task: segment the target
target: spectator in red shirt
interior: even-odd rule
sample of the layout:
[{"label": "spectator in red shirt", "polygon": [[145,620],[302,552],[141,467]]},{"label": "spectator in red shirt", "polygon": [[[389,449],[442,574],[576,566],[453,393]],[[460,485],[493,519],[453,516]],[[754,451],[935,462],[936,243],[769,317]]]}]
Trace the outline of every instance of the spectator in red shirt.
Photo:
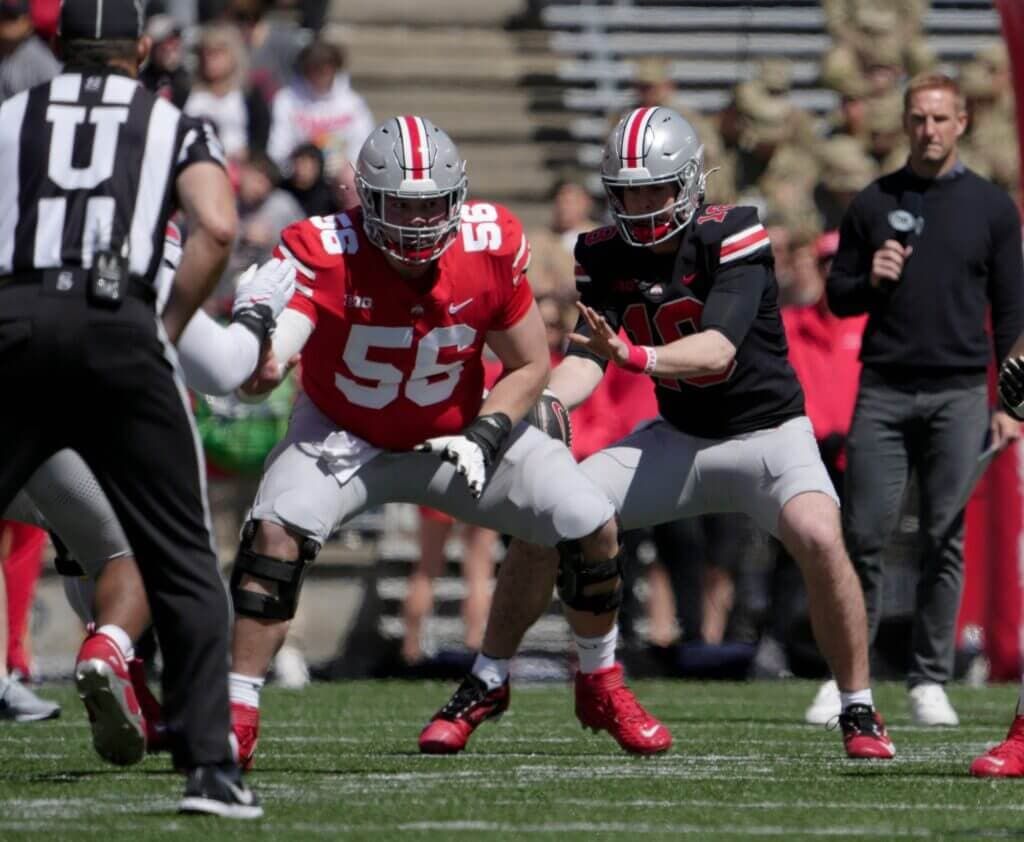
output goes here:
[{"label": "spectator in red shirt", "polygon": [[820,235],[815,244],[818,272],[801,274],[802,281],[808,288],[800,291],[799,300],[813,302],[804,306],[785,308],[782,315],[789,345],[789,358],[805,391],[806,412],[810,419],[826,465],[838,490],[842,493],[841,475],[844,464],[843,448],[852,418],[861,366],[859,356],[862,335],[867,316],[839,319],[829,310],[825,297],[825,278],[838,246],[838,231],[833,230]]}]

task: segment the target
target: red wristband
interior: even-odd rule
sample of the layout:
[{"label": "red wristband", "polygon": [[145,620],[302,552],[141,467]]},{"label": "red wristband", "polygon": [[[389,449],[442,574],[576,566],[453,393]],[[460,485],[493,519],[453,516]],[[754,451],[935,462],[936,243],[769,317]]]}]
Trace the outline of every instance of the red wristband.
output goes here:
[{"label": "red wristband", "polygon": [[625,362],[621,364],[622,368],[633,373],[644,374],[651,374],[654,369],[656,361],[656,353],[653,347],[646,346],[630,345],[628,358]]}]

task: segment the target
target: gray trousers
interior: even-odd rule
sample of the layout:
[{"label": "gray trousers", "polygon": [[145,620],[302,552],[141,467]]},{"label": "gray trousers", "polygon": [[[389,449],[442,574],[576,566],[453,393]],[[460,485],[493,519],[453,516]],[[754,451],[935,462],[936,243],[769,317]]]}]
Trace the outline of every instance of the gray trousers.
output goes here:
[{"label": "gray trousers", "polygon": [[964,511],[954,509],[984,446],[989,418],[986,386],[932,392],[911,392],[862,381],[849,437],[843,524],[847,545],[864,590],[870,641],[874,640],[881,619],[885,550],[896,527],[910,470],[916,471],[920,493],[919,542],[920,574],[911,639],[911,658],[907,681],[910,687],[926,682],[946,683],[952,677],[955,623],[962,591]]}]

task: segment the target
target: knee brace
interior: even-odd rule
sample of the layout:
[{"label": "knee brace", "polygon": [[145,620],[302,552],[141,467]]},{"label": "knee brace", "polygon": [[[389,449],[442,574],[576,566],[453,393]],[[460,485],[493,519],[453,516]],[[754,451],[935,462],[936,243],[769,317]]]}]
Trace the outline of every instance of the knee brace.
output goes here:
[{"label": "knee brace", "polygon": [[[243,528],[240,546],[231,575],[230,588],[234,610],[237,615],[262,619],[291,620],[294,616],[306,568],[319,552],[320,544],[311,538],[303,538],[300,543],[298,560],[287,560],[256,553],[250,548],[256,534],[256,521],[249,521]],[[242,588],[241,583],[243,573],[276,585],[277,595],[262,594]]]},{"label": "knee brace", "polygon": [[54,564],[59,575],[66,577],[83,577],[87,575],[86,571],[79,561],[75,559],[56,533],[50,530],[48,534],[55,549]]},{"label": "knee brace", "polygon": [[[623,552],[622,548],[613,558],[595,563],[588,562],[584,557],[581,542],[577,539],[560,542],[557,546],[559,553],[559,563],[556,585],[560,599],[571,608],[596,614],[604,614],[615,610],[621,605],[623,597],[622,573],[623,569]],[[592,594],[585,594],[587,588],[617,579],[620,581],[613,590]]]}]

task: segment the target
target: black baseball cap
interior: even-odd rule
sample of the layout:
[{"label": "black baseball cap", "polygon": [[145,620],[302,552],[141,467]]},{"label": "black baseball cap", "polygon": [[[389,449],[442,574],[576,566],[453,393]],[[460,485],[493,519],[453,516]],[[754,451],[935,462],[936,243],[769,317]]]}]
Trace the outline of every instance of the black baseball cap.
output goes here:
[{"label": "black baseball cap", "polygon": [[142,36],[144,16],[142,0],[62,0],[58,29],[58,34],[64,39],[108,40],[119,39],[137,39]]},{"label": "black baseball cap", "polygon": [[0,18],[9,19],[14,19],[29,14],[29,4],[28,0],[0,0]]}]

